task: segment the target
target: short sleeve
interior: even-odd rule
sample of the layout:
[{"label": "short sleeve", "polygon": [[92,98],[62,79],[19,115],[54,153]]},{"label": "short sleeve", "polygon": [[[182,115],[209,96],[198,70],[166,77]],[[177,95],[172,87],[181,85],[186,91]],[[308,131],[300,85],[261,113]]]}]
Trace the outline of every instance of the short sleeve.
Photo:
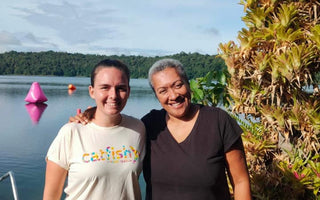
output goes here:
[{"label": "short sleeve", "polygon": [[57,164],[61,167],[67,170],[69,169],[68,159],[70,142],[71,129],[70,126],[64,125],[59,131],[56,137],[51,144],[47,153],[46,158],[46,159],[51,161]]},{"label": "short sleeve", "polygon": [[222,142],[223,140],[224,152],[225,152],[229,151],[233,144],[237,142],[237,141],[241,136],[242,132],[243,132],[241,128],[236,121],[236,120],[231,117],[226,111],[222,110],[220,110],[219,115],[219,120]]}]

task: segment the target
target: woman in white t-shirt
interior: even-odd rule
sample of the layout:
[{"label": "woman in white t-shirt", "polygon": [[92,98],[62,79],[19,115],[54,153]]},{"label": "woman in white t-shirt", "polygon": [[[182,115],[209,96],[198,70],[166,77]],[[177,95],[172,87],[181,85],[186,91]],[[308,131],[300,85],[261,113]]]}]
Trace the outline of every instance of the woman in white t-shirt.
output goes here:
[{"label": "woman in white t-shirt", "polygon": [[47,162],[46,177],[43,198],[45,200],[60,199],[62,194],[63,188],[67,199],[141,199],[141,196],[138,179],[142,169],[142,162],[145,152],[145,128],[142,122],[135,118],[120,113],[125,106],[130,93],[129,80],[130,80],[129,71],[126,65],[117,60],[103,60],[96,65],[92,71],[91,76],[91,84],[89,87],[89,95],[95,100],[97,108],[93,117],[87,125],[83,125],[78,123],[68,123],[63,126],[49,148],[46,158]]}]

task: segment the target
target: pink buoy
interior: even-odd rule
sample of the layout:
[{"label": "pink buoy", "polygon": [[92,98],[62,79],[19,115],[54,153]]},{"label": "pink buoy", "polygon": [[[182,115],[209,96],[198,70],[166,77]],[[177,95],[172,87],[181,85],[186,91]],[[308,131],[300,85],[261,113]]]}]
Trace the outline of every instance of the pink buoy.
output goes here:
[{"label": "pink buoy", "polygon": [[44,102],[48,100],[41,88],[39,83],[37,82],[33,82],[26,97],[25,96],[25,101],[31,103],[39,103]]}]

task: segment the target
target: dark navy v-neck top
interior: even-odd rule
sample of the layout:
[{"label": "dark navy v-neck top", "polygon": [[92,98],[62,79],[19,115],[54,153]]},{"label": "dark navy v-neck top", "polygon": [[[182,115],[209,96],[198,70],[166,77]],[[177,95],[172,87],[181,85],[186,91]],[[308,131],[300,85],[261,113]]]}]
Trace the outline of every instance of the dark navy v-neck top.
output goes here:
[{"label": "dark navy v-neck top", "polygon": [[174,139],[167,127],[165,118],[166,114],[166,110],[153,110],[142,118],[146,127],[147,135],[147,154],[144,161],[144,169],[143,173],[147,184],[146,199],[151,199],[156,200],[160,199],[189,200],[213,200],[230,199],[229,189],[227,183],[225,154],[241,137],[242,130],[234,119],[229,116],[224,110],[215,107],[201,106],[198,117],[192,130],[188,136],[183,142],[179,143]]}]

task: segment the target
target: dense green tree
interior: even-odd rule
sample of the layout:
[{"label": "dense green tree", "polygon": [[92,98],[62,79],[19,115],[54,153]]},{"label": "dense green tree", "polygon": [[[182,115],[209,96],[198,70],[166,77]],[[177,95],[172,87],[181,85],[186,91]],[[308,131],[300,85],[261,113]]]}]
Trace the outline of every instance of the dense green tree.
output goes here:
[{"label": "dense green tree", "polygon": [[203,76],[209,71],[214,70],[219,71],[226,67],[222,59],[212,55],[204,55],[197,53],[189,53],[181,52],[181,53],[168,56],[157,57],[131,56],[127,56],[123,55],[119,56],[115,55],[110,56],[85,54],[74,53],[76,54],[61,52],[55,52],[51,51],[43,52],[17,52],[13,51],[0,54],[0,75],[6,75],[10,74],[15,75],[42,75],[65,76],[89,76],[94,64],[105,58],[119,59],[128,65],[131,72],[131,78],[146,78],[147,76],[148,70],[153,63],[157,60],[165,57],[178,59],[184,64],[187,72],[190,79],[201,76]]}]

